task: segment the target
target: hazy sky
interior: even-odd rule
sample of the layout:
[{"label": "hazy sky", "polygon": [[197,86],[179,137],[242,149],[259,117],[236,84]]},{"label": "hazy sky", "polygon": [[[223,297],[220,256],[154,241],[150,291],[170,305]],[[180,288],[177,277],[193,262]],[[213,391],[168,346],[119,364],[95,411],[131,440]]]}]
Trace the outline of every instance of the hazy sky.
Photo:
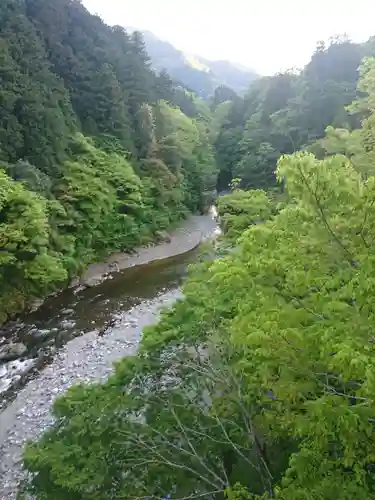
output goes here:
[{"label": "hazy sky", "polygon": [[170,42],[179,49],[211,59],[228,59],[251,67],[262,74],[269,74],[285,69],[304,66],[314,49],[317,40],[327,40],[331,35],[347,33],[354,41],[363,41],[375,34],[375,0],[82,0],[91,13],[98,13],[108,24],[118,24],[152,31],[159,37]]}]

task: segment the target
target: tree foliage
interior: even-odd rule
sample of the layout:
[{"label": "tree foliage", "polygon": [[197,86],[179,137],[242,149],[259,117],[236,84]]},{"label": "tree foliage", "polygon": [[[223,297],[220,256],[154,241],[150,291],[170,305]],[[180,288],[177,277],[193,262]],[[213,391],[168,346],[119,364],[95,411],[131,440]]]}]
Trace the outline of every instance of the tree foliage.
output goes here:
[{"label": "tree foliage", "polygon": [[[328,47],[323,43],[319,43],[309,63],[300,71],[289,71],[269,77],[261,78],[254,82],[243,100],[230,98],[232,102],[232,116],[227,117],[216,134],[217,163],[220,169],[218,184],[219,190],[226,189],[232,177],[242,178],[242,188],[258,188],[265,189],[276,184],[275,170],[278,158],[284,154],[289,154],[302,149],[308,149],[319,139],[323,137],[327,126],[331,125],[336,128],[354,128],[360,125],[359,115],[353,116],[346,108],[357,96],[358,68],[363,55],[371,55],[371,44],[358,45],[351,42],[345,37],[337,37],[330,40]],[[222,103],[222,91],[219,91],[215,102]],[[366,91],[364,80],[360,92]]]},{"label": "tree foliage", "polygon": [[51,248],[48,206],[48,202],[37,194],[27,190],[21,183],[14,181],[7,176],[4,170],[0,170],[0,286],[2,291],[0,305],[0,321],[4,321],[10,311],[24,308],[26,298],[40,296],[51,290],[53,284],[63,282],[67,275],[57,253]]},{"label": "tree foliage", "polygon": [[228,240],[235,242],[242,233],[253,224],[259,223],[269,218],[272,212],[272,204],[270,199],[264,191],[258,190],[253,190],[247,191],[237,190],[230,194],[222,196],[218,199],[218,211],[220,215],[221,223],[224,232]]},{"label": "tree foliage", "polygon": [[[5,276],[0,285],[0,322],[20,311],[36,296],[43,297],[77,274],[89,263],[102,258],[112,251],[128,250],[153,240],[155,233],[184,217],[191,211],[202,211],[215,182],[215,164],[208,132],[209,107],[196,98],[190,99],[189,118],[179,109],[174,85],[166,73],[157,75],[152,71],[141,35],[137,32],[130,35],[120,26],[109,27],[98,17],[89,14],[79,0],[3,0],[0,9],[0,151],[1,182],[11,199],[3,208],[3,232],[19,242],[4,241],[4,248],[14,250],[14,256],[4,268]],[[15,236],[14,219],[17,212],[19,226],[32,228],[30,213],[35,211],[37,245],[29,241],[30,234]],[[24,246],[33,250],[18,250]],[[27,201],[15,201],[17,197]]]}]

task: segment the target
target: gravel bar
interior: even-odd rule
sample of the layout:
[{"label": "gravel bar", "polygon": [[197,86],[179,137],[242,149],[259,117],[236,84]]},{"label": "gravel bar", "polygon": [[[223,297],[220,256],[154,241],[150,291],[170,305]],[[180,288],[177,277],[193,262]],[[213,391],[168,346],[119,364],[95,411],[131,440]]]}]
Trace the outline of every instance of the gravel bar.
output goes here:
[{"label": "gravel bar", "polygon": [[71,386],[80,382],[105,381],[112,372],[114,362],[133,354],[137,351],[143,328],[156,322],[160,309],[172,304],[176,299],[181,297],[181,289],[175,289],[161,295],[150,301],[146,301],[128,311],[119,319],[118,326],[114,327],[104,336],[100,337],[96,331],[90,332],[69,342],[56,356],[53,362],[45,369],[19,393],[15,401],[8,406],[0,415],[0,500],[16,500],[17,485],[24,476],[22,469],[22,450],[27,440],[35,438],[54,422],[50,411],[53,400],[67,390]]},{"label": "gravel bar", "polygon": [[207,237],[213,234],[217,226],[215,219],[215,212],[211,211],[210,215],[192,215],[177,228],[168,235],[169,242],[161,242],[155,245],[136,249],[134,255],[130,255],[122,252],[112,254],[105,262],[90,265],[79,280],[75,280],[75,284],[86,286],[95,286],[103,281],[103,279],[113,271],[114,267],[118,271],[133,267],[147,264],[155,261],[172,257],[186,253],[194,249]]}]

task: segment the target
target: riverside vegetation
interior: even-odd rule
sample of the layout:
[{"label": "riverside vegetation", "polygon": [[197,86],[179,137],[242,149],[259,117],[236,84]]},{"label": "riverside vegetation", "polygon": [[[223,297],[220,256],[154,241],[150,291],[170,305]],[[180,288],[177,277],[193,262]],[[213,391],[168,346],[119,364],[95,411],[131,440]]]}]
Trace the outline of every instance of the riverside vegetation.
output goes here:
[{"label": "riverside vegetation", "polygon": [[305,70],[259,79],[242,100],[231,90],[221,86],[208,104],[173,86],[165,72],[155,77],[137,34],[130,38],[120,28],[108,28],[76,1],[6,0],[2,9],[2,300],[20,308],[27,297],[47,292],[51,286],[76,273],[79,267],[118,246],[128,247],[152,237],[153,232],[204,204],[204,193],[215,179],[215,160],[219,169],[218,188],[226,188],[231,180],[233,193],[219,198],[218,206],[228,243],[220,248],[220,258],[202,261],[192,267],[183,298],[163,313],[159,323],[146,329],[138,353],[119,362],[106,383],[76,385],[54,403],[55,424],[25,450],[24,465],[31,474],[23,488],[38,500],[191,499],[366,500],[375,496],[374,241],[375,237],[375,58],[364,57],[358,79],[357,69],[363,57],[375,52],[374,39],[361,46],[335,38],[328,48],[320,44]]},{"label": "riverside vegetation", "polygon": [[[187,117],[174,103],[178,91],[165,72],[157,76],[152,70],[139,33],[128,36],[123,28],[106,26],[98,17],[90,15],[79,1],[63,0],[3,0],[0,9],[0,175],[1,179],[0,216],[1,251],[0,258],[0,323],[27,307],[34,299],[43,297],[66,284],[90,263],[99,260],[114,251],[127,250],[153,241],[157,233],[189,214],[204,209],[206,194],[215,188],[215,163],[208,135],[207,121],[195,107],[191,98],[186,98],[195,117]],[[179,103],[186,94],[179,90]]]}]

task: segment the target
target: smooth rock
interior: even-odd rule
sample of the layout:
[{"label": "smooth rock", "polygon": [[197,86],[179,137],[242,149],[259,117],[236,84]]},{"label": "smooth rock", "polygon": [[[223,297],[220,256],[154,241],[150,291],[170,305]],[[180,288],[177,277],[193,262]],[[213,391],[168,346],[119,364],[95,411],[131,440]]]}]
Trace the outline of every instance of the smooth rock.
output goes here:
[{"label": "smooth rock", "polygon": [[81,280],[81,284],[85,287],[91,288],[94,287],[98,286],[108,279],[109,275],[107,274],[100,274],[98,275],[83,277]]},{"label": "smooth rock", "polygon": [[74,288],[79,287],[80,283],[80,279],[78,278],[74,278],[69,285],[68,289],[69,288]]},{"label": "smooth rock", "polygon": [[73,321],[67,320],[63,320],[62,322],[61,320],[60,326],[65,329],[72,329],[74,328],[76,323]]},{"label": "smooth rock", "polygon": [[62,313],[62,314],[66,315],[75,313],[74,312],[74,309],[68,308],[67,308],[63,310]]},{"label": "smooth rock", "polygon": [[84,284],[80,284],[73,292],[74,295],[76,295],[80,292],[86,289],[86,285]]}]

